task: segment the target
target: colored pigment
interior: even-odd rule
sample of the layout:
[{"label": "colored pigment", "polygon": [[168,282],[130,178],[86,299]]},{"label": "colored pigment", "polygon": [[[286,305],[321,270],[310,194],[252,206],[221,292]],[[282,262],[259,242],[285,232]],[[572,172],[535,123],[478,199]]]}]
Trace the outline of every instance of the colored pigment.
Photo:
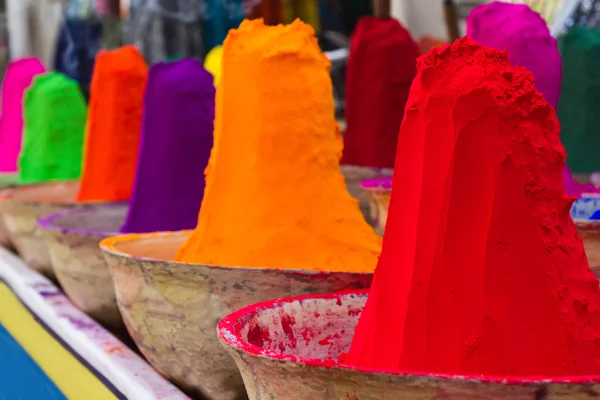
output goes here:
[{"label": "colored pigment", "polygon": [[342,139],[335,119],[329,61],[320,51],[312,27],[297,20],[293,24],[268,27],[261,20],[243,21],[239,29],[230,31],[223,48],[222,74],[216,96],[215,142],[206,172],[206,187],[196,229],[179,251],[176,261],[232,266],[339,271],[374,271],[381,240],[363,218],[357,201],[348,194],[339,166],[342,147]]},{"label": "colored pigment", "polygon": [[565,184],[566,191],[567,195],[572,196],[580,197],[583,193],[600,193],[600,188],[598,188],[592,183],[583,184],[573,178],[569,168],[565,166],[563,177]]},{"label": "colored pigment", "polygon": [[600,107],[600,69],[597,68],[600,63],[600,31],[595,28],[575,27],[559,38],[559,49],[563,59],[563,71],[560,101],[558,107],[558,114],[561,125],[561,138],[568,154],[568,165],[574,173],[587,173],[600,171],[600,158],[596,153],[600,146],[600,115],[597,111]]},{"label": "colored pigment", "polygon": [[[552,106],[556,108],[558,104],[561,84],[562,62],[557,46],[556,39],[552,37],[546,23],[537,12],[533,11],[527,5],[496,2],[478,7],[472,11],[467,19],[467,35],[482,45],[508,51],[509,60],[511,64],[525,67],[534,74],[536,88]],[[578,195],[595,187],[591,185],[585,186],[573,179],[567,166],[565,168],[564,177],[567,195]]]},{"label": "colored pigment", "polygon": [[80,179],[85,126],[87,117],[87,106],[77,83],[60,73],[50,72],[35,77],[30,87],[26,90],[23,107],[23,116],[24,124],[21,151],[18,162],[19,172],[19,182],[24,183],[38,183],[52,181],[64,181]]},{"label": "colored pigment", "polygon": [[150,70],[145,96],[141,140],[136,175],[128,215],[121,232],[140,233],[159,231],[174,231],[194,228],[198,220],[198,215],[204,191],[204,180],[202,174],[207,165],[213,142],[213,130],[215,91],[211,74],[195,59],[187,59],[181,61],[155,64]]},{"label": "colored pigment", "polygon": [[0,119],[0,173],[13,173],[17,172],[17,165],[18,157],[20,152],[23,129],[23,103],[25,90],[30,86],[34,77],[45,72],[45,68],[39,59],[35,58],[24,58],[13,61],[8,66],[2,84],[2,100],[1,105],[2,109]]},{"label": "colored pigment", "polygon": [[384,19],[369,16],[361,18],[351,39],[350,53],[346,73],[346,96],[345,115],[347,126],[344,136],[344,147],[342,164],[373,167],[393,168],[400,126],[402,121],[411,83],[416,74],[416,60],[420,52],[419,48],[407,30],[395,19]]},{"label": "colored pigment", "polygon": [[85,155],[81,185],[77,200],[81,202],[96,201],[121,201],[130,199],[135,173],[141,128],[143,101],[148,69],[143,57],[134,46],[125,46],[119,49],[111,51],[101,51],[96,58],[91,87],[89,118],[86,130]]},{"label": "colored pigment", "polygon": [[210,72],[213,76],[213,82],[215,87],[217,86],[221,75],[221,64],[223,49],[222,51],[222,46],[219,45],[211,49],[207,55],[204,62],[204,66],[208,72]]},{"label": "colored pigment", "polygon": [[435,49],[418,60],[418,75],[412,87],[399,140],[388,219],[380,258],[370,293],[345,362],[366,367],[437,373],[516,376],[540,376],[591,375],[600,373],[600,286],[589,268],[583,244],[569,213],[574,198],[566,196],[563,180],[565,153],[559,138],[559,125],[554,109],[535,88],[533,75],[522,67],[510,66],[506,53],[482,46],[467,37],[441,49]]},{"label": "colored pigment", "polygon": [[561,55],[558,51],[556,39],[551,35],[545,20],[528,6],[524,4],[513,4],[496,1],[486,5],[482,5],[473,9],[467,19],[467,35],[482,45],[491,47],[500,50],[508,50],[509,63],[527,68],[534,75],[536,88],[552,106],[556,108],[559,99],[562,69]]},{"label": "colored pigment", "polygon": [[276,25],[282,23],[284,18],[283,13],[283,7],[282,0],[244,0],[251,5],[250,12],[248,18],[253,19],[263,19],[264,22],[269,25]]}]

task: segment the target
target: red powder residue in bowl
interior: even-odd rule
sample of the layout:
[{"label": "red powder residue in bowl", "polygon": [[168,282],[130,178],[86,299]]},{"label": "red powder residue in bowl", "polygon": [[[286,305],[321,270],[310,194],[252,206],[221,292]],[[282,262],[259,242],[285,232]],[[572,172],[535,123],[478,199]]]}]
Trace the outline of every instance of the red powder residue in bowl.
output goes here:
[{"label": "red powder residue in bowl", "polygon": [[532,73],[509,64],[506,53],[483,47],[467,37],[441,49],[435,49],[419,59],[419,71],[412,88],[398,145],[389,213],[382,250],[370,294],[345,362],[367,367],[438,373],[525,376],[572,376],[600,374],[600,288],[588,265],[584,248],[569,213],[573,198],[566,195],[563,177],[566,154],[559,138],[559,125],[554,110],[535,89]]}]

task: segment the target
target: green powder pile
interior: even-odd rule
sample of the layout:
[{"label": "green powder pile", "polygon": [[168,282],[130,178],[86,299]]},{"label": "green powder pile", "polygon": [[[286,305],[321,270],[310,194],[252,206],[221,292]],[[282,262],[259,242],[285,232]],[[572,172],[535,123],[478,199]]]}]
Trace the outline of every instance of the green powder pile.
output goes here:
[{"label": "green powder pile", "polygon": [[21,153],[19,159],[19,182],[24,183],[39,183],[53,181],[62,181],[80,179],[85,128],[87,115],[87,106],[76,82],[59,73],[50,72],[45,74],[37,76],[25,94],[23,111],[24,123]]},{"label": "green powder pile", "polygon": [[588,173],[600,170],[600,158],[597,154],[600,147],[600,32],[596,29],[577,27],[571,29],[563,36],[559,38],[558,44],[563,60],[563,73],[560,99],[558,105],[558,115],[561,125],[561,138],[567,152],[567,162],[573,173]]}]

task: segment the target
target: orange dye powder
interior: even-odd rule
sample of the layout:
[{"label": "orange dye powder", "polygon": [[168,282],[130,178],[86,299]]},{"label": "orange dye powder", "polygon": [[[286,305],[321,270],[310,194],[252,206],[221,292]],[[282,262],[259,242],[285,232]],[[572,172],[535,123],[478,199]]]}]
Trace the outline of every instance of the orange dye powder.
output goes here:
[{"label": "orange dye powder", "polygon": [[320,51],[312,27],[297,20],[290,25],[266,27],[262,20],[243,21],[237,30],[230,31],[223,48],[222,73],[217,90],[214,144],[206,172],[206,186],[197,228],[179,251],[175,260],[212,265],[336,271],[373,272],[381,245],[380,239],[363,218],[357,202],[348,193],[339,166],[342,150],[342,140],[334,115],[334,107],[328,60]]},{"label": "orange dye powder", "polygon": [[148,67],[139,51],[134,46],[126,46],[113,51],[102,51],[97,55],[91,86],[91,93],[85,142],[83,172],[80,191],[77,200],[82,202],[89,201],[120,201],[129,199],[134,181],[140,135],[144,93],[148,71]]}]

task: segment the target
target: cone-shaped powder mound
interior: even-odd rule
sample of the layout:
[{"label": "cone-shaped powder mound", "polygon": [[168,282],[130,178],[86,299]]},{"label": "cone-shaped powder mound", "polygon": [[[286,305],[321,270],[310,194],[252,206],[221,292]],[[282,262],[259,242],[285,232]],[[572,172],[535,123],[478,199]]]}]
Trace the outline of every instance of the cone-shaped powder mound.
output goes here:
[{"label": "cone-shaped powder mound", "polygon": [[563,59],[563,76],[560,102],[558,108],[558,113],[562,128],[561,137],[568,155],[568,165],[574,173],[587,173],[600,171],[600,158],[597,151],[600,146],[600,115],[598,111],[600,107],[600,69],[596,67],[600,62],[600,30],[593,28],[575,27],[559,38],[559,49]]},{"label": "cone-shaped powder mound", "polygon": [[[534,74],[536,88],[555,109],[558,104],[560,90],[562,69],[562,62],[556,41],[551,35],[546,23],[537,12],[530,9],[527,5],[496,2],[487,5],[483,5],[474,9],[467,19],[467,35],[482,45],[508,51],[510,64],[525,67]],[[585,186],[576,181],[571,175],[569,170],[566,166],[563,176],[565,182],[567,194],[580,196],[582,192],[590,190],[590,186]]]},{"label": "cone-shaped powder mound", "polygon": [[546,22],[541,16],[527,5],[521,4],[513,4],[496,1],[489,4],[480,6],[474,9],[467,18],[467,35],[482,45],[487,46],[500,50],[507,50],[510,63],[527,68],[534,75],[536,88],[553,107],[557,107],[560,91],[562,67],[561,55],[558,51],[556,39],[551,35]]},{"label": "cone-shaped powder mound", "polygon": [[239,29],[230,31],[224,44],[221,77],[217,91],[214,145],[206,172],[206,188],[196,229],[177,255],[178,261],[231,266],[304,269],[338,271],[373,271],[380,248],[380,239],[362,217],[358,204],[347,191],[339,166],[343,143],[334,116],[334,107],[328,60],[320,51],[312,28],[298,20],[287,26],[266,27],[261,20],[243,22]]},{"label": "cone-shaped powder mound", "polygon": [[0,173],[15,173],[17,170],[17,162],[21,147],[23,128],[23,103],[25,90],[30,86],[34,77],[45,72],[45,68],[38,58],[23,58],[11,62],[8,66],[2,84],[2,100],[1,105],[2,109],[0,119]]},{"label": "cone-shaped powder mound", "polygon": [[416,60],[419,55],[419,48],[407,30],[395,19],[383,19],[376,17],[363,17],[358,23],[351,39],[350,56],[348,62],[346,76],[346,105],[345,112],[347,127],[344,136],[344,148],[342,164],[389,168],[393,167],[399,130],[402,121],[411,83],[416,74]]},{"label": "cone-shaped powder mound", "polygon": [[362,366],[437,373],[518,376],[562,376],[600,373],[600,290],[598,282],[589,269],[582,242],[569,215],[572,199],[566,196],[562,177],[566,155],[559,139],[559,126],[554,110],[535,89],[532,73],[522,68],[510,66],[506,54],[480,45],[467,37],[448,47],[433,50],[418,60],[419,72],[412,88],[401,130],[392,188],[391,201],[382,251],[367,304],[359,322],[346,362]]},{"label": "cone-shaped powder mound", "polygon": [[193,229],[196,225],[205,185],[202,174],[207,165],[213,142],[213,129],[215,94],[212,75],[194,58],[181,61],[155,64],[150,71],[144,101],[143,126],[135,181],[128,214],[121,232],[132,232],[137,233]]},{"label": "cone-shaped powder mound", "polygon": [[144,92],[148,73],[148,68],[142,56],[134,46],[125,46],[119,49],[111,51],[102,51],[97,55],[92,80],[88,123],[86,129],[85,155],[81,185],[77,200],[82,202],[89,201],[120,201],[129,199],[134,181],[141,127]]},{"label": "cone-shaped powder mound", "polygon": [[60,181],[75,180],[80,178],[85,127],[87,115],[87,106],[77,83],[63,75],[55,72],[49,72],[35,77],[31,86],[25,92],[23,111],[24,125],[21,152],[19,158],[19,182],[24,183],[37,183],[49,181]]}]

